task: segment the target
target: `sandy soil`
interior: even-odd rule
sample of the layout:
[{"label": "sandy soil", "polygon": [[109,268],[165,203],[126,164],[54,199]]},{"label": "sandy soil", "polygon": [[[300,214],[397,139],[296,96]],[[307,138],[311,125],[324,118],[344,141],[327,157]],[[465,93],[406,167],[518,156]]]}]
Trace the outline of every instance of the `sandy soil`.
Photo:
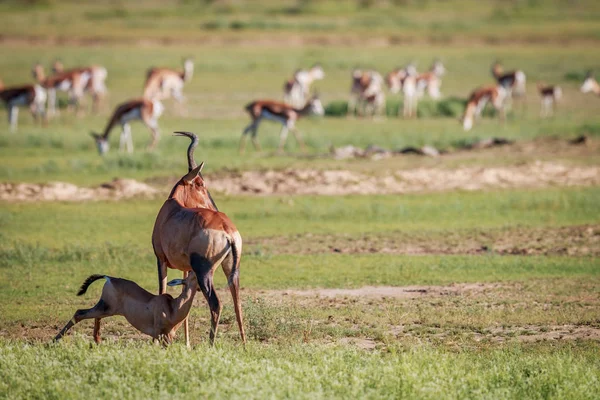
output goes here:
[{"label": "sandy soil", "polygon": [[536,228],[530,227],[515,227],[465,232],[456,231],[442,232],[438,234],[414,232],[395,232],[380,234],[349,235],[345,234],[332,235],[304,234],[247,239],[244,244],[250,253],[259,252],[266,254],[318,254],[329,253],[362,254],[374,253],[419,255],[420,254],[484,254],[490,252],[498,254],[531,255],[543,255],[600,256],[600,225],[589,224],[576,226]]},{"label": "sandy soil", "polygon": [[389,175],[377,177],[345,170],[300,170],[290,169],[282,171],[248,171],[237,173],[219,174],[207,180],[212,191],[233,195],[244,194],[262,195],[285,194],[310,195],[386,194],[395,194],[421,192],[435,192],[457,190],[473,191],[495,188],[517,188],[521,187],[534,188],[553,186],[587,186],[600,184],[600,166],[568,166],[564,164],[540,161],[517,166],[505,167],[467,167],[455,169],[420,168],[419,169],[390,171]]},{"label": "sandy soil", "polygon": [[152,196],[156,194],[158,190],[144,183],[129,179],[116,179],[111,182],[104,184],[94,188],[83,188],[69,183],[61,182],[53,182],[46,184],[12,183],[0,183],[0,200],[15,202],[64,201],[118,200],[142,196]]}]

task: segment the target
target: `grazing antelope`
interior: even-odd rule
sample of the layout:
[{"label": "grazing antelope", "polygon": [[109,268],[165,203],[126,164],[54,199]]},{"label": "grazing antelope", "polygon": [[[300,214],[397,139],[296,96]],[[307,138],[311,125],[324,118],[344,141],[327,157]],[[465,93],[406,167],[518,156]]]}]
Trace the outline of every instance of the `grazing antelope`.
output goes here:
[{"label": "grazing antelope", "polygon": [[508,72],[504,72],[503,68],[499,62],[495,62],[492,66],[491,71],[498,84],[507,90],[510,97],[521,97],[526,95],[526,76],[524,72],[520,70],[517,70]]},{"label": "grazing antelope", "polygon": [[385,116],[385,94],[383,91],[383,85],[384,81],[382,76],[377,72],[373,70],[366,71],[355,69],[352,73],[352,82],[348,104],[347,116],[354,116],[358,111],[358,115],[366,115],[370,114],[373,116],[378,115]]},{"label": "grazing antelope", "polygon": [[107,90],[105,82],[107,77],[107,72],[106,68],[102,66],[94,65],[87,67],[83,67],[75,68],[65,71],[63,64],[60,60],[55,60],[53,64],[52,70],[55,75],[66,73],[82,73],[89,74],[90,77],[87,81],[87,83],[84,88],[84,91],[89,92],[92,98],[92,111],[97,113],[101,100],[105,97]]},{"label": "grazing antelope", "polygon": [[284,87],[284,101],[285,103],[297,108],[304,106],[309,96],[311,86],[315,80],[322,80],[325,76],[324,72],[320,64],[315,64],[308,70],[300,70],[296,71],[292,79],[285,82]]},{"label": "grazing antelope", "polygon": [[133,144],[132,140],[130,122],[134,120],[141,120],[150,130],[152,134],[152,139],[148,146],[149,151],[154,148],[158,140],[160,134],[158,124],[158,119],[161,115],[164,109],[162,104],[159,100],[139,99],[135,99],[122,103],[117,106],[104,130],[102,134],[91,132],[91,136],[94,138],[100,155],[104,155],[109,149],[109,143],[108,139],[111,131],[119,123],[122,129],[119,149],[122,151],[126,146],[128,153],[133,153]]},{"label": "grazing antelope", "polygon": [[77,111],[86,86],[92,75],[87,71],[67,71],[48,77],[45,76],[44,69],[41,64],[36,64],[33,68],[33,75],[37,82],[48,91],[48,115],[53,116],[57,114],[56,99],[56,92],[59,91],[67,92],[69,99],[69,107],[74,107]]},{"label": "grazing antelope", "polygon": [[177,182],[158,214],[153,231],[152,242],[158,265],[159,293],[165,293],[168,268],[195,272],[200,288],[208,302],[211,314],[210,342],[214,343],[217,332],[222,306],[213,285],[213,276],[215,270],[220,264],[227,278],[234,303],[236,318],[242,341],[246,343],[239,289],[239,271],[242,248],[242,238],[234,224],[225,214],[218,211],[201,175],[204,162],[197,166],[192,154],[198,142],[195,134],[186,132],[175,132],[176,135],[185,136],[192,140],[188,148],[188,173]]},{"label": "grazing antelope", "polygon": [[465,111],[461,119],[465,131],[470,130],[473,126],[474,122],[481,114],[487,103],[491,102],[494,107],[499,114],[501,120],[504,120],[505,106],[505,102],[509,92],[501,85],[493,86],[476,89],[470,96],[466,105]]},{"label": "grazing antelope", "polygon": [[147,72],[143,95],[145,98],[162,100],[167,99],[172,96],[180,104],[185,100],[182,92],[184,84],[190,81],[193,75],[194,65],[192,59],[183,59],[183,71],[178,71],[166,68],[150,68]]},{"label": "grazing antelope", "polygon": [[600,96],[600,86],[594,77],[592,71],[589,71],[586,75],[584,82],[582,85],[580,89],[582,93],[586,93],[591,92],[595,94]]},{"label": "grazing antelope", "polygon": [[153,295],[132,281],[103,275],[91,275],[85,280],[77,294],[79,296],[83,295],[91,284],[97,280],[104,279],[106,280],[101,297],[95,306],[89,309],[81,309],[76,311],[72,318],[56,336],[53,341],[59,341],[71,327],[83,320],[90,319],[95,319],[93,335],[96,343],[100,343],[100,322],[102,318],[118,315],[124,316],[129,323],[141,332],[150,336],[156,341],[166,345],[171,344],[179,327],[187,317],[191,308],[198,286],[196,275],[192,272],[184,279],[175,279],[166,284],[170,286],[184,285],[181,294],[175,299],[169,294]]},{"label": "grazing antelope", "polygon": [[558,102],[562,96],[562,89],[558,86],[549,86],[539,82],[537,84],[538,91],[541,97],[541,104],[540,117],[546,117],[554,114]]},{"label": "grazing antelope", "polygon": [[445,68],[443,64],[440,60],[435,60],[432,65],[429,71],[424,73],[418,74],[416,77],[417,92],[419,97],[422,97],[426,89],[429,96],[433,99],[437,99],[441,98],[441,94],[440,90],[441,84],[441,78],[445,73]]},{"label": "grazing antelope", "polygon": [[0,88],[0,99],[5,103],[8,113],[8,120],[11,132],[15,132],[18,124],[18,118],[19,106],[28,106],[35,120],[40,118],[44,124],[46,120],[45,105],[47,97],[46,91],[38,84],[26,85],[15,87]]},{"label": "grazing antelope", "polygon": [[244,130],[240,142],[240,154],[244,153],[245,149],[246,135],[251,132],[251,139],[256,151],[260,151],[260,145],[257,140],[257,130],[263,118],[275,121],[282,124],[282,128],[280,132],[280,140],[278,148],[278,152],[282,152],[290,129],[303,150],[305,150],[305,146],[300,133],[295,126],[296,120],[301,117],[311,114],[320,115],[324,115],[324,109],[317,95],[313,95],[302,108],[296,108],[281,102],[266,100],[260,100],[252,102],[245,107],[246,111],[250,114],[252,121]]}]

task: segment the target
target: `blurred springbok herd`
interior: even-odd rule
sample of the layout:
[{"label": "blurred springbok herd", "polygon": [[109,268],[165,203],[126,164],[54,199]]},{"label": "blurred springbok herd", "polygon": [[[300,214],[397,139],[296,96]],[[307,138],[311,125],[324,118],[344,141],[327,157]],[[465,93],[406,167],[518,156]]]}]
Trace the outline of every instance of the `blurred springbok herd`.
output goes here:
[{"label": "blurred springbok herd", "polygon": [[[0,80],[0,97],[5,104],[8,112],[8,123],[12,132],[17,130],[19,107],[28,107],[34,118],[44,124],[59,113],[57,98],[58,92],[66,93],[68,101],[68,112],[79,113],[82,99],[88,94],[92,101],[92,112],[96,112],[107,91],[106,80],[108,75],[106,67],[96,65],[66,69],[60,61],[55,61],[51,68],[52,73],[47,77],[43,64],[35,64],[32,70],[35,83],[6,87]],[[385,86],[391,95],[401,95],[403,99],[401,105],[403,118],[417,118],[418,100],[426,95],[435,101],[442,98],[441,86],[446,70],[441,60],[434,60],[428,71],[419,73],[414,63],[393,70],[384,77],[374,69],[356,69],[351,72],[351,83],[347,112],[349,116],[385,117],[386,101]],[[142,96],[126,100],[116,106],[102,133],[90,132],[101,155],[109,151],[109,135],[118,124],[121,128],[119,147],[121,151],[134,152],[130,122],[139,120],[151,131],[151,139],[147,148],[151,150],[156,146],[160,135],[158,121],[164,110],[163,101],[172,97],[181,108],[185,99],[183,92],[184,85],[192,79],[195,63],[190,59],[184,59],[182,71],[166,68],[151,68],[147,71]],[[282,124],[278,151],[282,151],[290,130],[302,148],[306,147],[295,123],[300,117],[308,115],[324,115],[324,109],[318,95],[310,91],[314,83],[325,78],[325,73],[321,65],[316,64],[310,68],[297,70],[290,79],[285,81],[283,100],[258,99],[245,107],[252,121],[243,129],[239,151],[244,152],[248,133],[256,150],[261,149],[256,135],[261,121],[267,119]],[[469,95],[460,121],[465,131],[471,130],[488,103],[492,105],[499,119],[503,121],[513,102],[525,98],[526,88],[526,73],[520,69],[505,71],[500,62],[494,62],[490,70],[495,82],[477,88]],[[540,117],[552,116],[562,95],[561,87],[538,82],[537,87],[540,98]],[[600,96],[600,85],[589,70],[580,89],[584,93],[591,92]]]}]

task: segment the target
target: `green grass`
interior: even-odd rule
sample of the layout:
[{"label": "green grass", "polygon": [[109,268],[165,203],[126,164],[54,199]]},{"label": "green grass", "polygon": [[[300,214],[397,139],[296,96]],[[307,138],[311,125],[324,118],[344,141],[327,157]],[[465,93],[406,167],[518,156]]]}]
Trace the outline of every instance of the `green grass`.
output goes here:
[{"label": "green grass", "polygon": [[591,399],[600,388],[597,377],[599,370],[597,349],[591,348],[588,354],[566,347],[555,349],[543,348],[535,354],[516,347],[484,353],[468,351],[456,353],[419,346],[411,349],[393,348],[386,352],[367,354],[358,350],[342,347],[307,346],[273,347],[251,344],[245,351],[238,347],[225,346],[217,349],[202,346],[190,352],[178,345],[166,351],[152,346],[136,344],[88,348],[86,343],[79,341],[61,346],[42,347],[6,342],[0,343],[0,395],[10,397],[77,398],[86,397],[153,398],[157,397],[182,398],[196,397],[209,398],[387,398],[534,398]]},{"label": "green grass", "polygon": [[[0,6],[5,35],[16,37],[37,37],[49,35],[59,38],[74,36],[91,40],[111,40],[144,38],[201,40],[212,39],[216,36],[231,40],[258,38],[268,39],[275,33],[279,38],[302,34],[305,39],[343,36],[353,38],[389,37],[390,41],[399,43],[416,40],[443,43],[464,40],[494,43],[501,41],[535,42],[550,41],[562,43],[566,40],[597,40],[600,36],[596,21],[600,13],[596,1],[580,0],[568,3],[560,0],[544,1],[479,2],[474,0],[432,1],[360,1],[350,0],[304,1],[288,0],[284,1],[264,0],[247,3],[231,1],[165,1],[147,0],[143,2],[100,5],[91,1],[30,1],[26,6],[14,1],[5,1]],[[94,30],[87,29],[92,23]]]},{"label": "green grass", "polygon": [[[242,350],[224,276],[217,271],[216,285],[224,306],[216,348],[207,347],[209,313],[201,295],[190,313],[193,351],[186,351],[179,341],[167,350],[152,346],[119,317],[103,320],[103,345],[91,345],[91,322],[82,322],[60,345],[46,345],[78,308],[92,306],[103,286],[96,282],[83,298],[74,294],[87,275],[99,272],[131,279],[155,293],[156,269],[149,236],[162,199],[75,203],[1,203],[0,208],[0,398],[185,398],[591,398],[600,390],[598,353],[600,265],[597,255],[600,188],[551,188],[407,195],[230,197],[215,193],[217,203],[235,222],[245,240],[241,270],[242,296],[249,344]],[[30,66],[60,58],[66,66],[101,64],[108,68],[109,99],[99,115],[75,117],[65,112],[45,128],[34,126],[23,109],[18,134],[8,134],[5,114],[0,114],[0,181],[29,182],[66,181],[90,187],[117,177],[140,179],[166,186],[185,173],[185,142],[169,135],[174,130],[192,130],[201,136],[196,159],[206,161],[206,180],[228,171],[275,169],[346,169],[372,176],[421,167],[447,169],[468,166],[514,166],[539,160],[571,165],[597,165],[600,126],[596,98],[578,92],[584,72],[600,65],[591,45],[600,39],[597,2],[585,0],[573,2],[375,1],[259,1],[250,5],[235,1],[195,2],[181,1],[102,4],[46,0],[27,3],[0,1],[0,23],[7,41],[0,44],[0,76],[7,85],[31,82]],[[447,67],[441,102],[421,101],[419,121],[393,118],[400,99],[389,94],[387,120],[312,118],[298,122],[309,148],[308,156],[296,156],[297,146],[291,138],[285,155],[273,155],[280,127],[264,123],[258,136],[266,152],[237,156],[239,134],[248,121],[242,107],[256,98],[281,98],[282,83],[297,68],[321,62],[327,77],[315,85],[332,114],[343,115],[352,67],[375,68],[383,73],[413,60],[424,71],[439,56]],[[133,125],[135,155],[117,154],[118,132],[113,132],[111,154],[99,158],[88,132],[101,130],[115,104],[139,95],[148,66],[178,66],[182,56],[195,55],[195,76],[185,89],[188,115],[178,115],[170,101],[160,123],[163,135],[156,152],[143,150],[150,136],[140,124]],[[457,121],[462,102],[474,88],[492,83],[488,67],[495,59],[527,73],[528,87],[526,104],[515,104],[505,126],[488,117],[465,134]],[[448,150],[488,136],[511,138],[525,145],[507,149],[454,154],[438,158],[396,157],[384,160],[336,160],[323,156],[331,146],[375,144],[386,148],[431,145]],[[362,288],[367,285],[438,285],[397,297],[341,296],[326,299],[293,290]],[[561,85],[565,95],[555,118],[540,120],[535,81]],[[61,40],[75,35],[70,45],[23,45],[14,38]],[[419,244],[426,255],[385,253],[384,246],[403,249],[404,242]],[[496,248],[536,249],[536,256],[500,256]],[[566,146],[566,140],[584,133],[592,138],[585,147]],[[368,253],[369,241],[383,241],[374,253]],[[464,254],[463,249],[477,249],[478,255]],[[352,253],[354,243],[367,250]]]}]

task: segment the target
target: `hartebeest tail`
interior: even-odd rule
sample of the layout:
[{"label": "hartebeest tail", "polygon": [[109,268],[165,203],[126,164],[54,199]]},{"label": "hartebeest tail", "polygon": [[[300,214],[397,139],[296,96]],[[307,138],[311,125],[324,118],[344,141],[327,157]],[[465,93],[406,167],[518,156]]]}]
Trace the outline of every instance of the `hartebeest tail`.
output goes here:
[{"label": "hartebeest tail", "polygon": [[153,295],[132,281],[98,274],[91,275],[85,280],[77,294],[79,296],[83,295],[91,284],[96,281],[102,279],[106,280],[101,297],[95,306],[89,309],[81,309],[76,311],[71,319],[57,335],[54,340],[59,340],[77,323],[86,319],[95,319],[94,339],[98,344],[100,340],[100,319],[116,315],[123,315],[132,326],[166,345],[171,343],[177,330],[189,313],[198,287],[196,276],[192,273],[185,280],[175,279],[168,283],[169,286],[184,285],[182,292],[176,299],[169,294]]},{"label": "hartebeest tail", "polygon": [[165,293],[168,268],[178,269],[184,272],[194,271],[197,277],[198,283],[209,305],[211,316],[211,326],[210,339],[213,344],[216,337],[222,307],[213,284],[214,271],[220,264],[226,276],[233,299],[236,318],[242,341],[246,342],[239,289],[239,269],[242,250],[242,238],[234,224],[225,214],[218,211],[201,175],[204,162],[197,166],[193,158],[193,149],[198,142],[195,134],[187,132],[176,132],[176,134],[190,138],[192,142],[187,151],[189,172],[177,182],[157,215],[152,237],[152,243],[157,260],[159,284],[159,293]]}]

